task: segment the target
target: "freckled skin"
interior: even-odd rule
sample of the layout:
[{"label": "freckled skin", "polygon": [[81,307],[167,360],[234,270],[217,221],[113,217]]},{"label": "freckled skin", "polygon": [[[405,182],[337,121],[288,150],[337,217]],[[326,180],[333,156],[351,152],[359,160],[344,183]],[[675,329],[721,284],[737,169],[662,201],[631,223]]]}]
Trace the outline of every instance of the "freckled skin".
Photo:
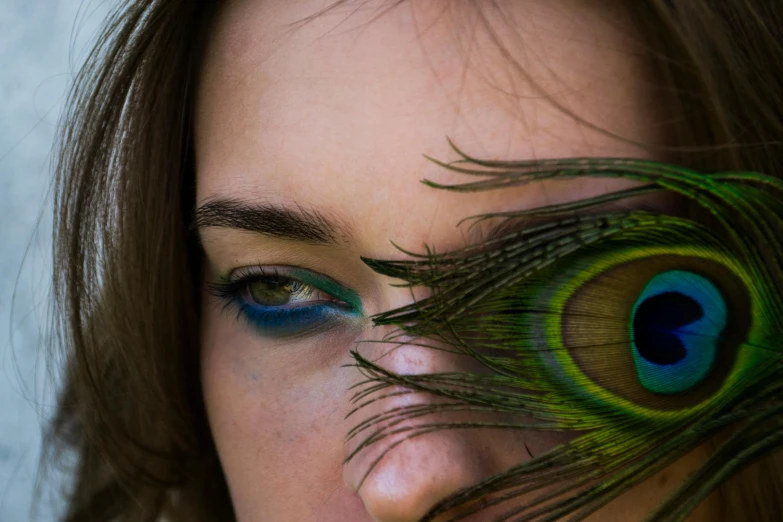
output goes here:
[{"label": "freckled skin", "polygon": [[[464,216],[574,200],[621,188],[623,181],[563,181],[465,196],[429,189],[418,183],[423,177],[446,183],[464,180],[426,161],[423,153],[444,160],[455,159],[446,142],[447,135],[472,155],[505,160],[589,155],[650,157],[648,152],[582,125],[547,100],[497,49],[469,3],[409,2],[378,16],[385,5],[371,0],[352,14],[352,2],[293,30],[291,24],[322,9],[322,1],[238,1],[227,2],[212,28],[198,90],[196,127],[197,201],[223,197],[311,208],[339,219],[351,233],[336,246],[314,246],[221,228],[206,229],[201,235],[207,258],[206,280],[247,265],[291,265],[322,273],[359,293],[366,316],[411,302],[411,294],[370,271],[358,257],[401,258],[389,240],[414,251],[427,243],[442,251],[465,245],[465,228],[455,226]],[[369,465],[384,447],[381,443],[344,465],[357,441],[345,442],[345,434],[360,420],[394,406],[434,400],[414,394],[381,401],[347,419],[351,386],[361,379],[349,353],[359,339],[379,339],[387,331],[371,328],[365,316],[310,338],[265,340],[230,313],[223,313],[215,297],[204,294],[201,349],[203,391],[211,427],[239,521],[413,522],[443,497],[566,441],[567,435],[535,432],[448,431],[429,434],[396,446],[361,482]],[[628,50],[635,31],[613,2],[533,0],[503,4],[506,17],[485,9],[496,35],[544,92],[585,119],[636,142],[654,144],[662,140],[660,104],[650,91],[647,64]],[[615,501],[591,518],[592,522],[637,521],[705,458],[701,449]],[[367,344],[360,349],[394,372],[410,374],[444,371],[481,371],[463,357],[410,345]],[[705,504],[691,519],[712,521],[710,506]],[[492,511],[470,520],[491,520]]]}]

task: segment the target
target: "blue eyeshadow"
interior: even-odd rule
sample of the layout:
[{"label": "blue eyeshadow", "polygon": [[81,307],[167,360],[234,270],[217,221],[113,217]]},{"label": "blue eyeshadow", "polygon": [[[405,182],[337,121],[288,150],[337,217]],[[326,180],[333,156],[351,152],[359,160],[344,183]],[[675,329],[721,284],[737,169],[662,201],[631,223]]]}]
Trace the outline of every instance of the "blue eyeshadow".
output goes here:
[{"label": "blue eyeshadow", "polygon": [[247,302],[240,298],[239,311],[245,318],[262,336],[273,337],[282,337],[300,334],[327,327],[332,326],[343,317],[359,315],[356,312],[336,304],[331,303],[293,307],[276,307],[262,306]]}]

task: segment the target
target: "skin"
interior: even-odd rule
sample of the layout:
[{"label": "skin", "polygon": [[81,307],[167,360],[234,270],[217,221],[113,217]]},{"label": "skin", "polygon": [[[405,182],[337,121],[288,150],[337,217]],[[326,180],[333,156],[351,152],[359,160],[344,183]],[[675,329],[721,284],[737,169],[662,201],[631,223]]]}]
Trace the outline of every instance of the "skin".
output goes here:
[{"label": "skin", "polygon": [[[363,265],[359,257],[404,259],[389,241],[421,252],[425,243],[442,252],[480,239],[483,229],[456,225],[469,215],[575,200],[622,187],[621,182],[565,181],[462,196],[421,186],[422,177],[449,184],[466,180],[425,160],[423,153],[445,161],[457,159],[445,140],[447,136],[474,156],[501,160],[578,156],[654,157],[644,148],[606,135],[564,113],[563,107],[598,126],[643,145],[661,144],[665,138],[661,100],[654,95],[646,62],[633,50],[635,30],[616,2],[532,0],[502,3],[502,16],[488,4],[481,6],[489,31],[470,2],[408,2],[385,12],[383,2],[348,3],[294,29],[290,24],[320,11],[323,1],[228,1],[211,29],[198,89],[196,123],[197,204],[222,198],[318,211],[341,225],[336,244],[316,245],[223,227],[206,227],[199,230],[205,254],[205,284],[242,267],[281,265],[301,267],[333,278],[359,294],[365,314],[330,330],[284,339],[265,338],[206,292],[202,313],[202,385],[209,421],[239,521],[405,522],[418,520],[436,501],[564,442],[568,435],[538,432],[438,431],[397,446],[361,481],[370,464],[395,438],[377,445],[344,464],[356,441],[345,442],[345,434],[362,419],[400,405],[435,401],[417,394],[378,401],[350,418],[350,386],[362,379],[349,353],[359,339],[379,339],[387,330],[371,327],[369,315],[410,303],[413,296]],[[701,449],[604,507],[591,521],[638,521],[706,457]],[[444,371],[482,371],[464,357],[407,344],[397,347],[378,343],[361,346],[362,353],[398,374],[414,374]],[[710,503],[703,504],[691,520],[713,520]],[[487,511],[468,520],[489,520],[499,511]],[[443,416],[439,420],[464,420],[466,416]],[[510,50],[505,57],[497,43]]]}]

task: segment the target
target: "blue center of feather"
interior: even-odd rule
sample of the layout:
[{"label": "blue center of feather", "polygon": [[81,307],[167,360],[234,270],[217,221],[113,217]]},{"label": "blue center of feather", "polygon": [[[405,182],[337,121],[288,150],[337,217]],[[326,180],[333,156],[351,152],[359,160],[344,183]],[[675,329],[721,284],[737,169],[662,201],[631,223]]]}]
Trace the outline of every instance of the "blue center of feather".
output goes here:
[{"label": "blue center of feather", "polygon": [[638,379],[644,388],[654,393],[673,394],[684,392],[699,383],[708,375],[716,356],[718,341],[727,321],[727,307],[724,299],[717,287],[707,279],[695,273],[679,270],[671,270],[657,275],[648,282],[634,304],[631,316],[631,332],[633,357]]}]

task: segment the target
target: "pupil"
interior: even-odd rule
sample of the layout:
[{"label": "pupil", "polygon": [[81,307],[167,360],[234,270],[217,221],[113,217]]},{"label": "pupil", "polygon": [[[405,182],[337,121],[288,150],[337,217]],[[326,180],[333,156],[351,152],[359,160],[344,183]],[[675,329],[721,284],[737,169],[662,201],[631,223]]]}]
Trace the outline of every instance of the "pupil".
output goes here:
[{"label": "pupil", "polygon": [[288,303],[290,299],[292,290],[292,285],[290,280],[282,279],[267,279],[252,283],[250,287],[250,292],[253,299],[256,303],[267,306],[280,306]]},{"label": "pupil", "polygon": [[678,329],[696,321],[703,317],[703,311],[698,302],[686,295],[676,292],[666,292],[651,297],[642,302],[637,309],[633,323],[634,338],[638,352],[645,359],[652,363],[660,365],[673,365],[685,358],[687,352],[682,342],[674,332]]}]

